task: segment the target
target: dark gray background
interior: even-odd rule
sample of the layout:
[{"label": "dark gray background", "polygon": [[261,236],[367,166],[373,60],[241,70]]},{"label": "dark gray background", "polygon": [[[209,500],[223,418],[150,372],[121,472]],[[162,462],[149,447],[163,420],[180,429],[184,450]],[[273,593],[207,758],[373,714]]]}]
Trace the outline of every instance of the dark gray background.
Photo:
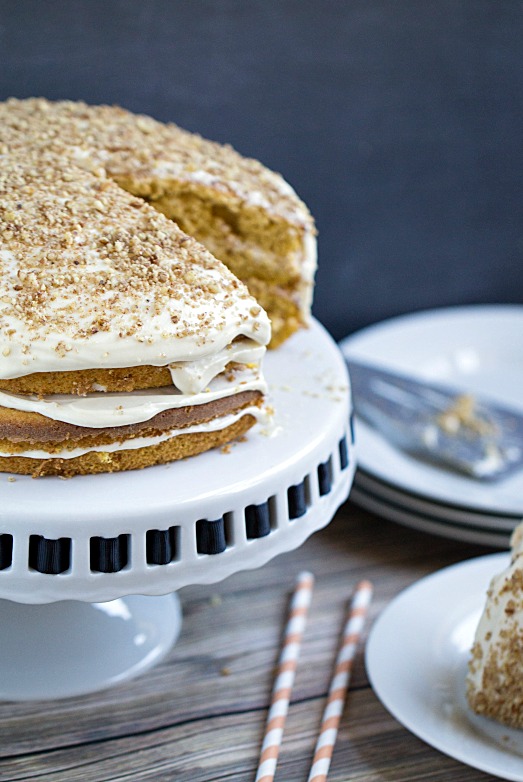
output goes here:
[{"label": "dark gray background", "polygon": [[242,153],[258,158],[287,177],[310,207],[319,227],[320,263],[314,311],[337,338],[391,315],[437,306],[481,302],[521,302],[523,298],[522,147],[523,113],[523,2],[516,0],[83,0],[0,0],[0,97],[37,95],[114,103],[172,121],[214,139],[230,142]]}]

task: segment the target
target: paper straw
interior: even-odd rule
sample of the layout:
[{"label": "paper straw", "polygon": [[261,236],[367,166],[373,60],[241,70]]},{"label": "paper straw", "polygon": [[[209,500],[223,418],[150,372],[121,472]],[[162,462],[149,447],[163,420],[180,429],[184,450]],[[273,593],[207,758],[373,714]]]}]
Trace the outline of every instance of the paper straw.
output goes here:
[{"label": "paper straw", "polygon": [[303,572],[299,574],[291,601],[274,684],[271,699],[255,782],[272,782],[274,778],[280,747],[291,694],[294,681],[302,638],[312,597],[314,578],[310,572]]},{"label": "paper straw", "polygon": [[367,581],[363,581],[358,584],[351,603],[349,612],[329,689],[328,700],[323,714],[321,726],[316,745],[308,782],[326,782],[347,691],[349,685],[352,666],[356,651],[359,638],[362,631],[366,615],[372,596],[372,584]]}]

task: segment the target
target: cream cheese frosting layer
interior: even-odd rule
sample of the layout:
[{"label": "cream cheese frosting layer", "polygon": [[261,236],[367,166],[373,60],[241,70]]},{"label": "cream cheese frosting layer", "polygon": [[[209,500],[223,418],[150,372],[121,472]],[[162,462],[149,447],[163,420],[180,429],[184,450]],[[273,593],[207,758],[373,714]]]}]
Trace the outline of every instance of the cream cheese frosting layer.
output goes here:
[{"label": "cream cheese frosting layer", "polygon": [[[493,577],[489,586],[486,604],[475,634],[473,658],[470,663],[467,680],[471,692],[481,692],[497,678],[497,688],[504,686],[504,670],[510,667],[515,675],[514,642],[519,638],[519,649],[523,632],[522,616],[523,612],[523,524],[519,524],[512,535],[512,559],[508,568]],[[519,657],[517,661],[520,670],[523,670],[523,660]],[[494,698],[502,697],[499,691]],[[489,677],[490,681],[485,681],[485,676]]]},{"label": "cream cheese frosting layer", "polygon": [[0,379],[10,379],[34,373],[99,368],[117,368],[144,365],[161,366],[203,358],[221,352],[238,337],[246,337],[261,345],[269,343],[271,326],[267,316],[247,290],[223,264],[169,220],[140,199],[130,195],[106,177],[103,171],[95,174],[43,151],[16,149],[0,157]]},{"label": "cream cheese frosting layer", "polygon": [[517,626],[511,611],[507,611],[509,604],[514,602],[514,596],[510,590],[504,591],[504,587],[510,580],[511,571],[513,566],[508,571],[495,577],[491,583],[488,593],[488,605],[483,613],[475,635],[475,647],[479,652],[474,658],[469,668],[468,679],[469,686],[475,691],[481,691],[484,686],[483,678],[486,669],[493,664],[502,668],[508,650],[507,637],[514,632]]},{"label": "cream cheese frosting layer", "polygon": [[256,390],[266,393],[266,385],[257,367],[252,368],[245,366],[236,371],[232,380],[222,374],[215,378],[207,388],[196,394],[184,394],[172,386],[122,393],[96,392],[83,396],[59,394],[40,397],[0,392],[0,406],[28,412],[38,413],[50,419],[88,428],[98,429],[146,422],[163,411],[207,403],[246,391]]},{"label": "cream cheese frosting layer", "polygon": [[243,409],[239,412],[220,417],[211,421],[169,431],[153,437],[137,437],[118,442],[84,448],[78,447],[51,453],[43,450],[28,450],[17,452],[0,452],[0,458],[19,457],[38,459],[47,459],[51,458],[70,459],[76,458],[90,452],[114,453],[120,451],[134,450],[155,445],[182,435],[220,431],[232,425],[246,415],[256,418],[257,423],[266,423],[269,419],[268,414],[262,409],[256,406],[252,406]]},{"label": "cream cheese frosting layer", "polygon": [[313,297],[314,283],[315,274],[317,266],[317,242],[316,237],[313,233],[305,232],[303,236],[302,255],[300,265],[301,281],[300,290],[301,294],[300,311],[302,317],[305,323],[310,322],[310,314]]},{"label": "cream cheese frosting layer", "polygon": [[169,367],[174,386],[185,394],[196,394],[202,392],[215,377],[222,372],[229,363],[236,363],[246,365],[252,368],[260,364],[266,351],[264,347],[245,339],[236,341],[223,350],[211,356],[207,356],[196,361],[173,364]]}]

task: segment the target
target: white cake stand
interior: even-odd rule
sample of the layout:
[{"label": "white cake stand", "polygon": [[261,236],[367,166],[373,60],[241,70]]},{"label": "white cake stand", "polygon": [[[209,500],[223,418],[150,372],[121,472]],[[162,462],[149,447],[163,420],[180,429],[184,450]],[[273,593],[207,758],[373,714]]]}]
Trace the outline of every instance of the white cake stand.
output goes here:
[{"label": "white cake stand", "polygon": [[322,326],[316,322],[267,356],[265,371],[275,412],[275,432],[258,427],[248,433],[246,442],[232,444],[228,453],[216,450],[180,462],[126,473],[76,477],[70,480],[0,475],[0,698],[18,700],[64,697],[97,690],[131,677],[155,664],[171,647],[180,631],[181,613],[175,591],[186,585],[214,583],[240,570],[259,567],[275,555],[299,546],[311,533],[327,524],[348,494],[355,472],[347,372],[339,350]]}]

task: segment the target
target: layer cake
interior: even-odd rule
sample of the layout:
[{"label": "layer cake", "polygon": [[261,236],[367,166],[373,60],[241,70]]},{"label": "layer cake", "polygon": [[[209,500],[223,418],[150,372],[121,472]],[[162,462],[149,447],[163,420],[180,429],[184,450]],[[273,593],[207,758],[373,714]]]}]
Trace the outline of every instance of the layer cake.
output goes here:
[{"label": "layer cake", "polygon": [[11,100],[0,104],[0,149],[26,148],[47,150],[90,172],[102,172],[126,191],[144,200],[178,224],[185,232],[199,240],[216,257],[223,261],[248,288],[269,315],[272,326],[272,347],[276,346],[309,320],[316,260],[315,226],[308,210],[288,183],[257,161],[242,157],[229,146],[211,142],[171,124],[167,124],[112,106],[90,106],[80,102],[50,102],[43,99]]},{"label": "layer cake", "polygon": [[[18,127],[10,114],[11,127],[2,129],[0,180],[0,264],[2,271],[0,298],[0,470],[38,475],[58,474],[63,476],[138,468],[193,455],[244,434],[262,416],[265,387],[260,364],[271,333],[267,315],[241,282],[201,245],[143,199],[126,192],[107,175],[104,167],[79,165],[77,155],[64,154],[63,145],[31,141],[33,131],[19,115]],[[26,144],[17,143],[25,131]]]}]

